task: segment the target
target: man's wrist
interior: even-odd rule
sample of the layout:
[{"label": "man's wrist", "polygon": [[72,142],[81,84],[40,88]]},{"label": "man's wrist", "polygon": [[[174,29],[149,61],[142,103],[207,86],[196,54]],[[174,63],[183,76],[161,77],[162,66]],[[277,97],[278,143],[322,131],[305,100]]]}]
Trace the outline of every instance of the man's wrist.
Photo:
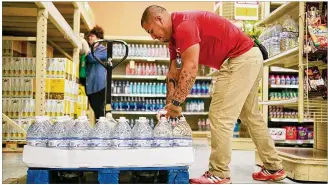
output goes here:
[{"label": "man's wrist", "polygon": [[173,99],[171,102],[174,106],[181,107],[181,106],[183,102],[181,102],[177,100]]}]

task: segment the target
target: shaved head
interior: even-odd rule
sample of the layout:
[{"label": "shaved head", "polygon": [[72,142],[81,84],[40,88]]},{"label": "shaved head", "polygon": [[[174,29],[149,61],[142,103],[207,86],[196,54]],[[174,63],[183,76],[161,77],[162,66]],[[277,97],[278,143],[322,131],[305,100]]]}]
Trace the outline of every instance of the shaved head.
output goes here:
[{"label": "shaved head", "polygon": [[164,8],[160,6],[154,5],[150,5],[152,6],[147,7],[144,11],[141,18],[141,26],[147,33],[151,35],[151,36],[154,40],[158,40],[164,42],[169,42],[171,38],[172,32],[172,27],[171,14]]},{"label": "shaved head", "polygon": [[142,25],[150,19],[150,18],[159,13],[163,13],[166,12],[166,9],[160,6],[154,5],[150,5],[152,6],[148,6],[144,11],[142,15],[141,22],[141,26],[144,26]]}]

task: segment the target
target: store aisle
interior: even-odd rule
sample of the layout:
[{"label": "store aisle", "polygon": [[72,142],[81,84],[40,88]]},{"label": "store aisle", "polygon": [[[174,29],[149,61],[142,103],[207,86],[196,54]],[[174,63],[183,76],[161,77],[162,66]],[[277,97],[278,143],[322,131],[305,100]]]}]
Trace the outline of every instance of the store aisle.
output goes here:
[{"label": "store aisle", "polygon": [[[232,154],[232,161],[230,165],[232,172],[232,182],[237,184],[238,183],[262,183],[264,182],[254,181],[251,176],[254,171],[258,171],[260,168],[255,166],[255,151],[240,151],[234,150]],[[2,153],[3,161],[3,171],[2,175],[3,181],[9,178],[17,178],[22,176],[26,174],[27,167],[22,161],[22,153]],[[195,157],[195,162],[190,168],[190,177],[196,177],[202,174],[206,169],[207,171],[208,160],[210,153],[210,148],[207,139],[194,139]],[[279,183],[295,183],[288,179],[282,181]],[[272,183],[271,181],[267,183]]]}]

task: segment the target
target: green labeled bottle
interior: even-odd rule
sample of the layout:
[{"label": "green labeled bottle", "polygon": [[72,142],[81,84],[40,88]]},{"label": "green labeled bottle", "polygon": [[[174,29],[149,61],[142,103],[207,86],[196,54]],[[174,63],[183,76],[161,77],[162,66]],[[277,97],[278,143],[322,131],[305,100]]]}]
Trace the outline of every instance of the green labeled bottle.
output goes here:
[{"label": "green labeled bottle", "polygon": [[80,66],[79,77],[82,78],[86,78],[86,56],[87,55],[83,54],[80,59]]}]

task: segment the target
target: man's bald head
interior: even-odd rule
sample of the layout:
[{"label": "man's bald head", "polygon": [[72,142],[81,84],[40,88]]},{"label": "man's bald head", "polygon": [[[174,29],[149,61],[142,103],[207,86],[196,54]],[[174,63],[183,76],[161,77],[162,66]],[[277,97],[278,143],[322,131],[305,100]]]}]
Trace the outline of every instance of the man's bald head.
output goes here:
[{"label": "man's bald head", "polygon": [[148,6],[144,11],[141,19],[141,25],[142,27],[145,22],[146,22],[152,17],[157,14],[166,12],[166,9],[160,6],[156,5],[150,5],[152,6]]}]

